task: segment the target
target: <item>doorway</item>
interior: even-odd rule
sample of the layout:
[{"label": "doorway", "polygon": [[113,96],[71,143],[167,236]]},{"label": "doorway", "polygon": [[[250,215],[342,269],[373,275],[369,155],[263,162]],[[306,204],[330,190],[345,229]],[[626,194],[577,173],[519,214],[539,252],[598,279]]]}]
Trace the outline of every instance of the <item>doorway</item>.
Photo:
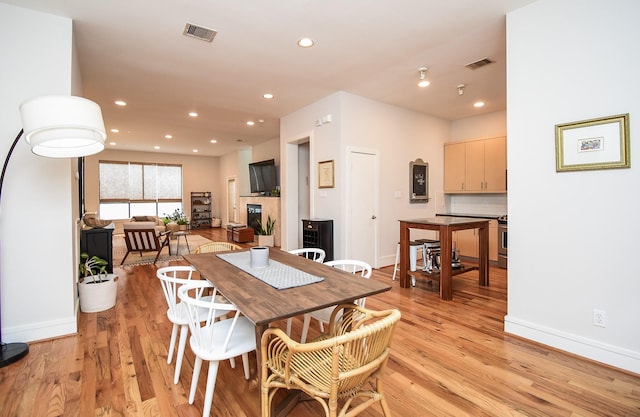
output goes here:
[{"label": "doorway", "polygon": [[227,223],[237,223],[238,219],[237,215],[236,190],[236,178],[228,178],[227,183]]}]

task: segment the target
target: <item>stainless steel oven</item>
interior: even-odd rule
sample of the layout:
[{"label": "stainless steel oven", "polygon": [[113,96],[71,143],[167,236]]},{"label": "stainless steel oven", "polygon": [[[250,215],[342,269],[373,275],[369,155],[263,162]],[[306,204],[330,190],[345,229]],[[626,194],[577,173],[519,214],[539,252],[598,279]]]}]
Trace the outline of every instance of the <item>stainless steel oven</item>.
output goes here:
[{"label": "stainless steel oven", "polygon": [[498,218],[498,267],[507,269],[508,252],[507,219],[507,214]]}]

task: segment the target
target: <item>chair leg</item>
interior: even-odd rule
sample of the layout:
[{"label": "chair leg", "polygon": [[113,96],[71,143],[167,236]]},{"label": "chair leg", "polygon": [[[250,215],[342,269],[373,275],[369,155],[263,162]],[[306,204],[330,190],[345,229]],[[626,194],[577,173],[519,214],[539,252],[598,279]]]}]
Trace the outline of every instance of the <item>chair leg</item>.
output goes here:
[{"label": "chair leg", "polygon": [[398,263],[399,265],[400,249],[400,245],[398,242],[396,253],[394,268],[392,279],[394,282],[396,279],[396,275],[399,270]]},{"label": "chair leg", "polygon": [[172,360],[175,347],[175,345],[177,338],[179,325],[177,324],[173,324],[169,348],[167,359],[167,364],[170,364]]},{"label": "chair leg", "polygon": [[130,252],[128,250],[127,252],[123,258],[120,265],[123,265]]},{"label": "chair leg", "polygon": [[229,359],[230,365],[234,370],[236,366],[235,359],[235,357],[234,359],[233,357]]},{"label": "chair leg", "polygon": [[189,404],[194,404],[195,394],[197,389],[197,385],[201,369],[202,362],[202,358],[196,356],[194,363],[193,373],[192,378],[189,397]]},{"label": "chair leg", "polygon": [[248,380],[250,379],[250,375],[249,360],[248,353],[244,353],[243,355],[242,353],[243,366],[245,379]]},{"label": "chair leg", "polygon": [[188,329],[188,325],[182,325],[180,331],[180,337],[178,345],[178,351],[177,355],[176,362],[174,377],[174,384],[178,384],[180,375],[181,367],[184,355],[187,339],[188,333],[189,333]]},{"label": "chair leg", "polygon": [[210,414],[211,408],[215,387],[218,369],[218,361],[209,361],[209,367],[204,401],[203,408],[203,417],[208,417]]},{"label": "chair leg", "polygon": [[311,316],[310,314],[304,314],[304,319],[302,332],[301,339],[300,343],[305,343],[307,337],[310,324]]},{"label": "chair leg", "polygon": [[286,335],[290,337],[292,325],[292,318],[288,318],[286,324]]}]

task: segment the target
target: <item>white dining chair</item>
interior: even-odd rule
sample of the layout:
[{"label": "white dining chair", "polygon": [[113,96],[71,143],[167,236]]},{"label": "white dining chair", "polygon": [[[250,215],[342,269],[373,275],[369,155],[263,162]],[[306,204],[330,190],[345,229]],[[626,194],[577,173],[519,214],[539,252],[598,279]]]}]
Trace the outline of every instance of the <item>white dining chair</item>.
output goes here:
[{"label": "white dining chair", "polygon": [[[321,263],[323,263],[326,256],[326,254],[324,250],[320,248],[300,248],[298,249],[294,249],[289,251],[289,253],[299,256]],[[291,333],[292,323],[292,318],[288,318],[286,325],[286,333],[289,337]]]},{"label": "white dining chair", "polygon": [[[250,377],[248,353],[256,350],[256,342],[255,327],[246,317],[241,315],[237,307],[231,303],[221,303],[215,302],[216,291],[212,284],[207,281],[194,281],[179,288],[178,294],[187,311],[187,317],[191,334],[190,340],[190,346],[195,356],[189,399],[189,404],[193,404],[202,364],[205,359],[209,364],[203,411],[203,417],[209,416],[211,408],[219,364],[220,361],[241,356],[243,360],[244,376],[247,381]],[[203,289],[214,288],[213,299],[202,299]],[[220,314],[233,317],[220,320],[215,320]],[[203,309],[207,314],[202,315]]]},{"label": "white dining chair", "polygon": [[[192,280],[193,274],[196,270],[191,266],[170,266],[161,268],[157,270],[157,277],[160,281],[168,308],[167,311],[167,316],[173,325],[172,330],[167,358],[167,364],[171,364],[178,335],[178,329],[180,329],[180,338],[178,344],[178,349],[176,359],[176,365],[174,375],[174,384],[178,384],[188,333],[188,327],[187,312],[185,306],[180,302],[177,291],[183,285],[193,282],[199,282],[200,280]],[[200,313],[204,314],[207,312],[203,311]]]},{"label": "white dining chair", "polygon": [[[332,260],[324,263],[325,265],[340,269],[352,274],[358,274],[363,278],[370,279],[372,272],[372,268],[368,263],[357,260]],[[308,313],[304,315],[304,320],[301,338],[301,343],[305,343],[307,337],[311,319],[312,318],[316,319],[319,323],[320,331],[324,333],[324,323],[328,324],[335,306],[331,306],[326,308]],[[365,307],[366,297],[354,300],[354,304]]]}]

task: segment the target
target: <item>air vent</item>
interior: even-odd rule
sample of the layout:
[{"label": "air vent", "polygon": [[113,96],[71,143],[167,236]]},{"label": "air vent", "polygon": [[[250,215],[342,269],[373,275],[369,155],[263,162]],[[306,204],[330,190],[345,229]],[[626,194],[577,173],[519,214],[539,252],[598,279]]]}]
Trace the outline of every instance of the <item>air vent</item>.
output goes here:
[{"label": "air vent", "polygon": [[194,38],[209,42],[212,42],[217,33],[216,31],[203,27],[194,25],[189,23],[187,23],[184,30],[183,35]]},{"label": "air vent", "polygon": [[485,58],[465,65],[466,68],[473,70],[475,70],[482,67],[492,63],[495,62],[487,58]]}]

